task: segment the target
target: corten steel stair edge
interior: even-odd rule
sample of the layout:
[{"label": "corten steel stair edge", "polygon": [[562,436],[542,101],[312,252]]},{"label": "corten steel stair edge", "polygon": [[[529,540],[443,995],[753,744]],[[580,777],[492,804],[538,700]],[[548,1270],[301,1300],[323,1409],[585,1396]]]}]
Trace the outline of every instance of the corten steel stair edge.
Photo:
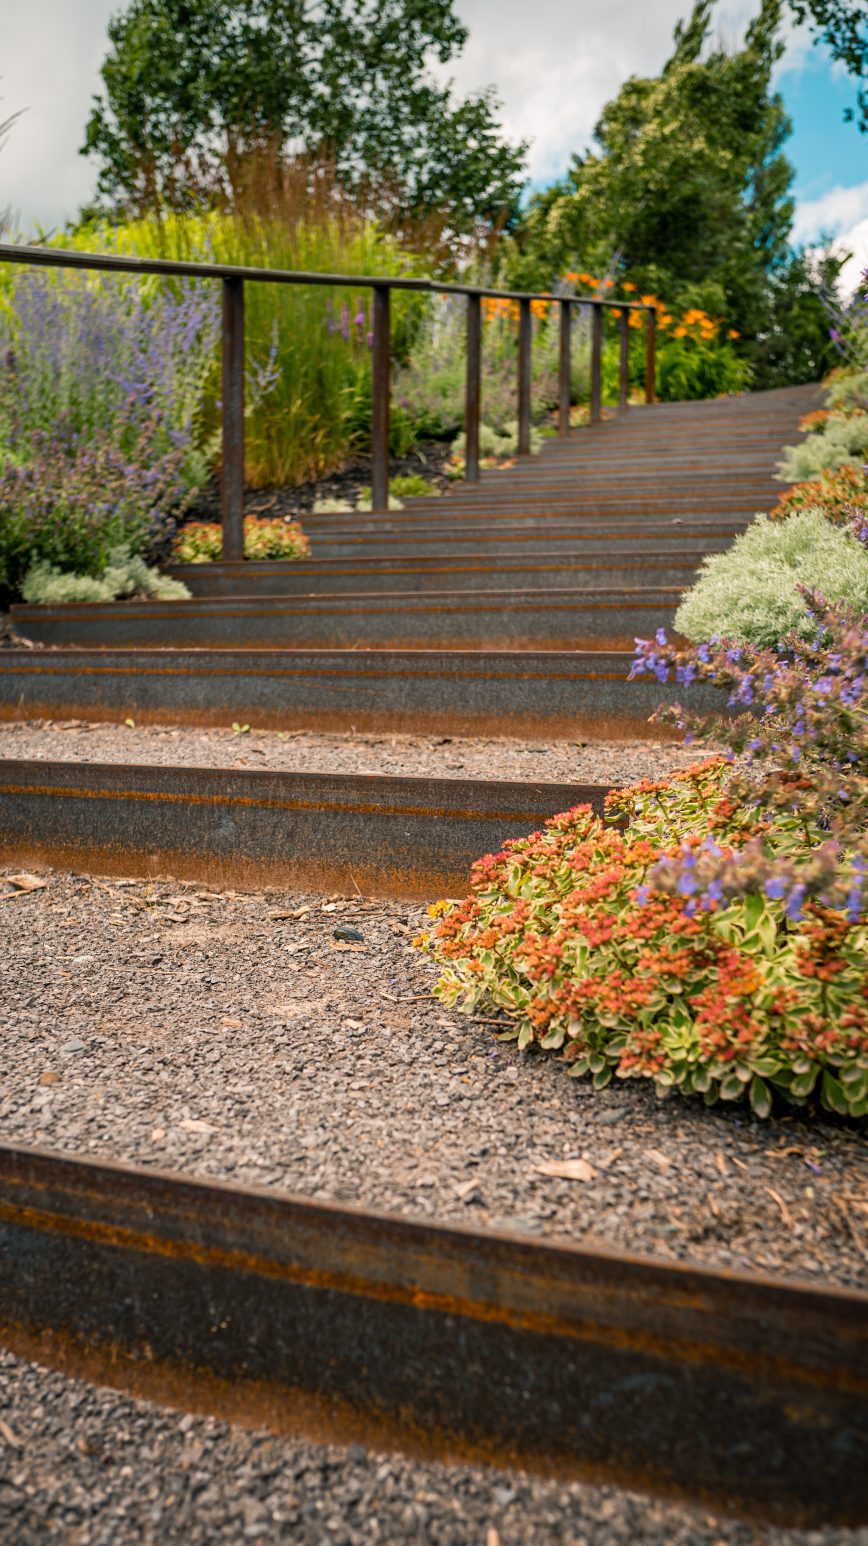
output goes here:
[{"label": "corten steel stair edge", "polygon": [[8,1145],[0,1147],[0,1342],[19,1356],[153,1400],[324,1442],[354,1442],[443,1462],[470,1462],[644,1490],[785,1525],[860,1525],[868,1518],[868,1471],[866,1467],[868,1295],[670,1263],[602,1249],[594,1242],[540,1242],[395,1217],[274,1193]]},{"label": "corten steel stair edge", "polygon": [[[673,739],[678,732],[648,721],[662,700],[672,699],[673,689],[645,677],[629,681],[631,654],[594,652],[389,651],[375,650],[60,650],[0,651],[0,720],[71,718],[223,726],[242,721],[258,729],[425,733],[461,735],[529,735],[571,740],[579,737]],[[726,699],[705,684],[693,684],[687,701],[692,711],[711,712],[722,709]]]},{"label": "corten steel stair edge", "polygon": [[0,862],[39,865],[110,875],[167,875],[202,883],[257,888],[273,886],[423,900],[466,892],[474,860],[538,829],[554,814],[585,803],[602,815],[607,787],[567,783],[415,777],[14,760],[0,761]]}]

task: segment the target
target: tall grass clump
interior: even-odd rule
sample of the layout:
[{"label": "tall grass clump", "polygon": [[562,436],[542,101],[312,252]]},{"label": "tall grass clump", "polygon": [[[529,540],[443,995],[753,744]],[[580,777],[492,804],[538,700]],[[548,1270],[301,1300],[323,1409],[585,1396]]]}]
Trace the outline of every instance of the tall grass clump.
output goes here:
[{"label": "tall grass clump", "polygon": [[[354,444],[366,442],[370,429],[370,383],[371,299],[369,290],[250,282],[245,287],[245,321],[249,399],[245,434],[247,480],[253,487],[294,484],[338,468]],[[425,262],[405,250],[339,190],[327,169],[302,162],[277,171],[254,171],[237,194],[233,209],[186,215],[159,215],[115,225],[89,224],[64,241],[78,248],[148,257],[236,264],[254,267],[354,275],[409,275],[421,273]],[[392,295],[392,340],[395,356],[402,357],[427,303],[425,296]],[[219,383],[216,363],[205,395],[202,444],[217,426]]]}]

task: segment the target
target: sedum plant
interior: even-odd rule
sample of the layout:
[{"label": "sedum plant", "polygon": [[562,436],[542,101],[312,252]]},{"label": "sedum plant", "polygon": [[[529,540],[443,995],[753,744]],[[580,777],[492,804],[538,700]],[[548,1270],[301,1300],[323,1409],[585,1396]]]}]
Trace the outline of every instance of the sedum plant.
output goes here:
[{"label": "sedum plant", "polygon": [[559,1054],[572,1075],[590,1077],[598,1090],[615,1078],[651,1078],[660,1093],[700,1094],[706,1101],[747,1101],[761,1118],[771,1113],[774,1093],[796,1107],[815,1095],[825,1109],[863,1119],[868,1112],[868,1007],[865,1002],[866,922],[813,902],[794,918],[785,900],[755,892],[723,904],[713,899],[700,908],[687,884],[667,890],[655,884],[656,868],[685,843],[693,855],[709,845],[721,854],[741,854],[752,841],[789,853],[801,843],[797,823],[786,813],[761,813],[727,794],[727,764],[720,759],[608,796],[606,821],[583,805],[551,819],[542,831],[511,842],[474,865],[469,898],[458,905],[435,904],[433,928],[421,941],[443,970],[436,993],[443,1003],[470,1013],[482,1009],[503,1016],[503,1037]]},{"label": "sedum plant", "polygon": [[91,575],[70,573],[44,561],[33,564],[26,574],[21,587],[23,599],[30,604],[45,605],[88,602],[94,603],[105,602],[135,594],[157,600],[176,600],[189,599],[191,594],[187,586],[146,565],[143,559],[123,545],[109,551],[106,566],[98,578]]},{"label": "sedum plant", "polygon": [[868,547],[855,532],[836,528],[819,508],[800,510],[784,522],[759,516],[726,552],[705,556],[696,583],[688,590],[675,616],[675,627],[687,640],[702,641],[717,635],[739,643],[771,646],[795,629],[801,637],[813,637],[817,630],[801,587],[821,589],[828,598],[868,613]]},{"label": "sedum plant", "polygon": [[[278,519],[264,520],[251,515],[244,518],[244,555],[246,559],[270,559],[299,560],[310,556],[310,545],[299,524]],[[175,563],[196,564],[217,561],[222,557],[222,526],[218,523],[189,522],[179,532],[174,542],[173,559]]]}]

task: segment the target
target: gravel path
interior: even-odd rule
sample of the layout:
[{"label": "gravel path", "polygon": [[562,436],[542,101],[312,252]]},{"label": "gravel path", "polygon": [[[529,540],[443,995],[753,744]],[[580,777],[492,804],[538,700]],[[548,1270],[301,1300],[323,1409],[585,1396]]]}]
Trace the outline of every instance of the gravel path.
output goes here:
[{"label": "gravel path", "polygon": [[[0,924],[4,937],[0,976],[0,1138],[360,1203],[403,1214],[584,1240],[707,1264],[868,1286],[868,1152],[863,1137],[842,1123],[791,1116],[760,1124],[744,1111],[660,1099],[638,1080],[598,1093],[567,1076],[554,1058],[495,1043],[487,1026],[445,1010],[429,996],[437,969],[410,944],[425,915],[407,904],[268,894],[213,893],[175,882],[108,882],[48,872],[43,889],[16,895],[0,880]],[[535,1166],[580,1156],[594,1168],[586,1183],[543,1176]],[[339,941],[334,931],[349,926],[362,941]]]},{"label": "gravel path", "polygon": [[509,738],[452,738],[429,736],[254,731],[240,734],[230,729],[201,729],[72,722],[19,722],[0,725],[0,758],[44,758],[53,760],[340,772],[453,777],[499,778],[621,784],[662,776],[673,768],[689,765],[698,755],[678,744],[652,741],[604,742],[530,742]]},{"label": "gravel path", "polygon": [[211,1542],[290,1542],[310,1546],[584,1546],[806,1546],[868,1546],[868,1530],[794,1532],[750,1526],[610,1488],[563,1484],[476,1468],[421,1464],[351,1446],[346,1449],[274,1437],[208,1418],[178,1413],[58,1375],[0,1352],[3,1422],[0,1428],[0,1533],[5,1546],[37,1546],[58,1541],[67,1546],[168,1546],[211,1546]]}]

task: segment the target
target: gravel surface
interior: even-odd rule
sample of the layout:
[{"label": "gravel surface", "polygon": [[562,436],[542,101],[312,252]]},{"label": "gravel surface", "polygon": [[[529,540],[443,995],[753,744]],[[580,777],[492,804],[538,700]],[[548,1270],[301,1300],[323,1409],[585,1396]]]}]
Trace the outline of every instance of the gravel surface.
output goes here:
[{"label": "gravel surface", "polygon": [[346,1546],[374,1542],[381,1546],[661,1546],[868,1546],[868,1530],[787,1531],[746,1524],[608,1487],[560,1483],[468,1466],[443,1467],[369,1451],[358,1445],[342,1448],[271,1436],[201,1416],[185,1415],[59,1375],[0,1352],[0,1386],[4,1416],[0,1434],[0,1530],[4,1546],[41,1546],[47,1541],[92,1546],[185,1542],[185,1546],[210,1546],[210,1542],[290,1542],[313,1546]]},{"label": "gravel surface", "polygon": [[[437,969],[410,944],[426,918],[408,904],[269,894],[215,893],[169,881],[97,881],[46,871],[42,889],[17,894],[0,879],[0,1046],[0,1138],[368,1205],[385,1211],[590,1242],[709,1264],[868,1287],[868,1153],[863,1136],[844,1123],[796,1115],[760,1123],[743,1110],[660,1099],[639,1080],[598,1092],[568,1077],[555,1058],[495,1042],[488,1025],[443,1009],[429,994]],[[578,1157],[593,1167],[586,1182],[543,1176],[535,1167]]]},{"label": "gravel surface", "polygon": [[407,735],[253,731],[137,726],[71,721],[29,721],[0,724],[0,758],[48,759],[58,761],[125,763],[474,778],[496,778],[622,784],[658,776],[697,760],[697,753],[675,743],[638,740],[622,742],[531,742],[510,738],[468,738]]}]

